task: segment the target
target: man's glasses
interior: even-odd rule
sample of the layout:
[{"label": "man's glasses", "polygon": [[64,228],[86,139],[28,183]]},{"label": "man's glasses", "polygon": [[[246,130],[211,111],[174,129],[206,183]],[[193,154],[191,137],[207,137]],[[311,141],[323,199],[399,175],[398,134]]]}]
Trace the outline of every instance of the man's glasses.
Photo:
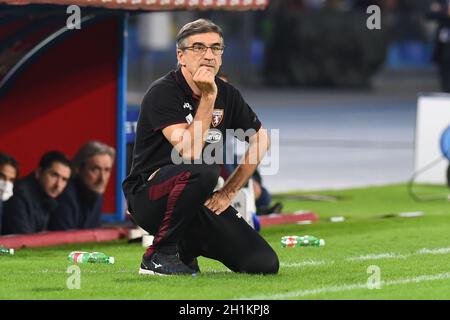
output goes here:
[{"label": "man's glasses", "polygon": [[196,54],[202,55],[206,53],[208,49],[209,48],[210,48],[213,54],[217,56],[218,56],[222,55],[224,50],[224,46],[220,45],[217,45],[207,46],[201,43],[194,43],[192,46],[188,47],[180,48],[183,50],[187,50],[185,49],[191,50]]}]

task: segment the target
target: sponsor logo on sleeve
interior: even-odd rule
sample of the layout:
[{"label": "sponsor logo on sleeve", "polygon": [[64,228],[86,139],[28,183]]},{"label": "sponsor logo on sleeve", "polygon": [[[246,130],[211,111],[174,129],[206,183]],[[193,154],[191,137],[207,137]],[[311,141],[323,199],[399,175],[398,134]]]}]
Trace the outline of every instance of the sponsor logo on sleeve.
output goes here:
[{"label": "sponsor logo on sleeve", "polygon": [[187,101],[185,104],[184,102],[183,109],[189,109],[191,112],[193,109],[193,108]]},{"label": "sponsor logo on sleeve", "polygon": [[189,115],[185,117],[186,120],[188,124],[191,124],[193,120],[193,117],[191,113]]}]

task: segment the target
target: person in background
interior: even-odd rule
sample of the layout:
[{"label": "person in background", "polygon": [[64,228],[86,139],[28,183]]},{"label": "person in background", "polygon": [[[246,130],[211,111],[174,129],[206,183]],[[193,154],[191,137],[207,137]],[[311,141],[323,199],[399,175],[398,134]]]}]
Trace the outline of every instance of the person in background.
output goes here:
[{"label": "person in background", "polygon": [[427,16],[430,19],[436,20],[438,23],[438,27],[435,40],[435,45],[433,57],[433,61],[438,65],[442,92],[450,92],[450,0],[436,0],[431,2],[430,9]]},{"label": "person in background", "polygon": [[51,230],[88,229],[97,228],[101,226],[101,217],[103,202],[103,198],[112,170],[116,154],[115,149],[99,141],[90,141],[82,146],[72,160],[73,170],[74,174],[67,188],[58,199],[58,208],[52,213],[48,227]]},{"label": "person in background", "polygon": [[253,188],[255,196],[255,200],[256,212],[257,215],[266,215],[276,213],[281,213],[283,208],[282,203],[278,202],[274,203],[271,207],[272,198],[271,193],[263,186],[261,174],[256,170],[252,177],[253,183]]},{"label": "person in background", "polygon": [[[254,172],[252,176],[252,184],[254,192],[255,199],[256,215],[265,215],[275,213],[281,213],[283,206],[280,202],[275,203],[274,205],[270,206],[272,199],[271,193],[262,184],[262,178],[257,168]],[[221,176],[226,179],[234,170],[237,166],[237,160],[235,164],[224,164],[221,171]],[[229,82],[229,75],[222,73],[216,76],[227,83]]]},{"label": "person in background", "polygon": [[58,151],[52,151],[43,155],[36,170],[24,178],[17,181],[14,187],[14,194],[9,201],[5,202],[2,223],[2,234],[28,234],[45,231],[51,214],[56,209],[57,205],[56,199],[64,190],[69,180],[71,173],[71,167],[70,160],[62,153]]},{"label": "person in background", "polygon": [[447,169],[447,184],[449,188],[450,186],[450,162]]},{"label": "person in background", "polygon": [[18,176],[18,172],[19,168],[16,160],[8,154],[0,152],[0,233],[1,231],[1,227],[3,208],[3,203],[7,201],[13,194],[13,187],[14,183]]}]

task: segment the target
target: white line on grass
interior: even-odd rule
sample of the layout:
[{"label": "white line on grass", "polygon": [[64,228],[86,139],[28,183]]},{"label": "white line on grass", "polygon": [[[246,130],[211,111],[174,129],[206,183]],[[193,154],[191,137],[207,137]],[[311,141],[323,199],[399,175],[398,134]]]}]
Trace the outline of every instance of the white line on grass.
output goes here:
[{"label": "white line on grass", "polygon": [[432,250],[425,248],[421,249],[415,252],[418,254],[448,254],[450,253],[450,249],[448,246],[447,248],[443,248],[431,249]]},{"label": "white line on grass", "polygon": [[368,260],[391,259],[405,259],[411,256],[418,255],[426,255],[431,254],[435,255],[442,254],[450,254],[450,247],[442,248],[431,249],[423,248],[414,252],[415,253],[407,254],[388,253],[372,254],[355,257],[346,258],[345,261],[363,261]]},{"label": "white line on grass", "polygon": [[361,261],[370,260],[389,259],[404,259],[411,255],[410,254],[404,255],[393,253],[382,253],[378,254],[371,254],[355,257],[346,258],[345,260],[350,261]]},{"label": "white line on grass", "polygon": [[[405,259],[415,255],[426,255],[431,254],[435,255],[442,254],[450,254],[450,246],[445,248],[441,248],[431,249],[423,248],[418,250],[411,254],[387,253],[370,254],[356,257],[345,258],[345,261],[365,261],[370,260],[393,259]],[[317,260],[306,260],[299,262],[293,263],[289,263],[281,262],[280,266],[287,268],[299,268],[311,266],[326,265],[330,265],[335,263],[335,261]]]},{"label": "white line on grass", "polygon": [[329,264],[333,264],[334,262],[335,261],[328,262],[324,260],[317,261],[313,260],[308,260],[304,261],[295,263],[285,263],[283,262],[279,265],[282,267],[293,268],[291,267],[297,268],[309,266],[315,266]]},{"label": "white line on grass", "polygon": [[[39,274],[45,273],[54,274],[64,274],[68,271],[63,269],[59,270],[55,270],[43,269],[41,270],[37,270],[29,272],[24,272],[22,273]],[[109,274],[130,273],[134,272],[138,269],[127,270],[129,269],[123,269],[121,270],[108,270],[107,273]],[[86,273],[91,274],[102,273],[102,274],[106,273],[105,269],[101,270],[91,270],[81,269],[81,273]]]},{"label": "white line on grass", "polygon": [[[241,298],[238,299],[245,300],[259,300],[268,299],[266,300],[283,299],[301,297],[325,293],[329,293],[362,289],[368,289],[367,283],[358,283],[354,284],[347,284],[340,286],[332,286],[319,288],[315,289],[305,290],[300,290],[283,293],[268,295],[261,295],[249,297]],[[411,278],[406,278],[387,281],[381,281],[381,288],[388,286],[408,284],[411,283],[419,283],[428,281],[432,281],[450,279],[450,273],[440,273],[442,274],[428,275],[424,275]]]}]

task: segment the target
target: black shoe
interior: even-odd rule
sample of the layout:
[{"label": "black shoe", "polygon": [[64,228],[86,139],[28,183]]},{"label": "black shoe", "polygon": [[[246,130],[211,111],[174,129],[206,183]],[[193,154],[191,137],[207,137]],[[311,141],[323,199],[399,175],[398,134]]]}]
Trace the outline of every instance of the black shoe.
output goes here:
[{"label": "black shoe", "polygon": [[200,273],[200,269],[199,267],[197,258],[193,258],[189,263],[185,263],[185,265],[186,265],[191,269],[195,271],[195,273]]},{"label": "black shoe", "polygon": [[280,202],[276,202],[272,207],[263,207],[257,208],[257,215],[266,215],[276,213],[281,213],[283,208],[283,206]]},{"label": "black shoe", "polygon": [[166,254],[161,252],[156,251],[150,258],[143,257],[139,271],[139,274],[152,275],[191,275],[197,272],[187,266],[180,260],[176,254]]},{"label": "black shoe", "polygon": [[179,244],[177,248],[178,254],[179,259],[186,265],[197,273],[200,273],[200,269],[199,267],[197,258],[193,258],[187,257],[183,254],[183,247]]}]

